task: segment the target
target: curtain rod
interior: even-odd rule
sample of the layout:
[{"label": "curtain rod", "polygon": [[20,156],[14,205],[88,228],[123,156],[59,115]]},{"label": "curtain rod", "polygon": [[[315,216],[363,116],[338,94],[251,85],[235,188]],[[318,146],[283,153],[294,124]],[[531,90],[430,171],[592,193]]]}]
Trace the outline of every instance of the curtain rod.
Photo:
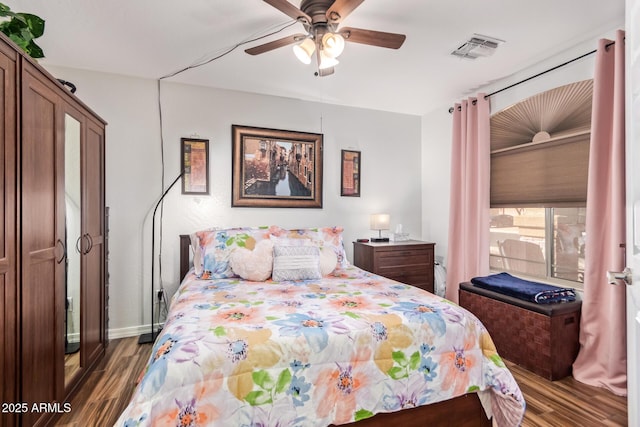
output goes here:
[{"label": "curtain rod", "polygon": [[[597,52],[597,48],[591,51],[558,65],[534,75],[512,84],[508,86],[490,93],[484,96],[485,100],[486,99],[494,95],[507,90],[538,77],[579,60],[591,55]],[[605,49],[608,49],[610,46],[615,44],[615,40],[605,45]],[[449,113],[453,113],[454,107],[449,108]],[[476,101],[474,99],[473,104],[475,105]]]}]

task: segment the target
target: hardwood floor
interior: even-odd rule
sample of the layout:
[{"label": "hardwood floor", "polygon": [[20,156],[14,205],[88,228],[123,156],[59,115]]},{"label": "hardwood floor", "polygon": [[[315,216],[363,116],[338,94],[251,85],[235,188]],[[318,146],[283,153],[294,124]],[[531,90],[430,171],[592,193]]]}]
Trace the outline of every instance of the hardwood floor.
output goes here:
[{"label": "hardwood floor", "polygon": [[138,337],[133,337],[109,341],[105,357],[89,376],[84,384],[71,399],[71,411],[57,420],[54,426],[93,427],[112,426],[127,405],[137,382],[137,380],[147,361],[151,351],[151,344],[138,345]]},{"label": "hardwood floor", "polygon": [[65,354],[65,382],[72,378],[75,373],[80,367],[80,352],[76,352],[71,354]]},{"label": "hardwood floor", "polygon": [[567,377],[561,380],[551,382],[536,375],[510,362],[505,361],[518,383],[525,397],[527,408],[522,426],[527,427],[533,426],[537,427],[556,426],[568,427],[573,426],[591,427],[602,426],[627,426],[627,401],[626,397],[617,396],[603,389],[586,385],[577,381],[572,377]]},{"label": "hardwood floor", "polygon": [[[553,382],[546,380],[507,361],[506,362],[520,386],[527,402],[527,409],[522,427],[560,426],[564,427],[577,426],[584,427],[627,426],[627,400],[623,397],[616,396],[603,389],[591,387],[578,382],[571,377]],[[99,427],[112,425],[127,405],[139,376],[150,354],[151,344],[138,345],[136,337],[110,341],[105,358],[71,400],[72,411],[62,416],[55,425],[79,427],[92,426]]]}]

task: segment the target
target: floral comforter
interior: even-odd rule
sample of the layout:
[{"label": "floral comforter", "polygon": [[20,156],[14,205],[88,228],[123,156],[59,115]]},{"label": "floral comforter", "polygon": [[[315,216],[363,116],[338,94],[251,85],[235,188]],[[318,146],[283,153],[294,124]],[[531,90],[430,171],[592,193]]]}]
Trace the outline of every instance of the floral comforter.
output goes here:
[{"label": "floral comforter", "polygon": [[500,426],[518,426],[524,413],[525,404],[518,385],[499,357],[486,330],[474,316],[455,304],[422,290],[381,277],[350,266],[319,280],[295,282],[253,282],[235,279],[197,280],[192,272],[188,274],[173,299],[165,327],[155,342],[149,362],[129,405],[115,425],[122,426],[190,426],[195,425],[272,426],[322,426],[352,422],[381,413],[437,402],[472,392],[478,393],[487,413]]}]

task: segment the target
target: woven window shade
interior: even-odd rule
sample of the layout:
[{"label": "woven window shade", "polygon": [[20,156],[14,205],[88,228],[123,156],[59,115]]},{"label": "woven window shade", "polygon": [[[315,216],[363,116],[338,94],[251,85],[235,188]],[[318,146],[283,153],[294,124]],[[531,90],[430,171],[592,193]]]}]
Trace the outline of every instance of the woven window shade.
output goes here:
[{"label": "woven window shade", "polygon": [[516,149],[491,153],[491,207],[510,206],[561,206],[582,205],[586,204],[588,162],[589,154],[589,132],[582,135],[520,147]]},{"label": "woven window shade", "polygon": [[561,87],[536,95],[494,115],[491,119],[491,206],[584,206],[586,201],[591,114],[592,79]]}]

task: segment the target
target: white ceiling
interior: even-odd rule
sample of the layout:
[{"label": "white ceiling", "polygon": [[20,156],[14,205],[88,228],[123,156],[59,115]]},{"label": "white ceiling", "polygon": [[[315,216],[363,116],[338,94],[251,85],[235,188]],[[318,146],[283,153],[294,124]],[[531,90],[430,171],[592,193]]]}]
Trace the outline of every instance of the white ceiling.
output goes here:
[{"label": "white ceiling", "polygon": [[[407,39],[399,51],[351,43],[347,46],[334,75],[320,78],[313,75],[313,65],[306,66],[297,61],[289,45],[255,57],[245,54],[244,49],[304,30],[299,23],[263,40],[247,44],[208,64],[172,77],[171,81],[411,114],[421,114],[454,102],[464,94],[521,70],[564,50],[616,28],[624,23],[624,0],[365,0],[341,25],[346,26],[406,34]],[[156,79],[193,64],[219,55],[240,42],[266,34],[293,20],[261,0],[17,0],[5,1],[14,11],[34,13],[47,20],[45,35],[37,40],[47,56],[40,63]],[[450,53],[474,33],[505,40],[492,57],[472,61],[451,57]],[[297,7],[300,0],[291,0]]]}]

